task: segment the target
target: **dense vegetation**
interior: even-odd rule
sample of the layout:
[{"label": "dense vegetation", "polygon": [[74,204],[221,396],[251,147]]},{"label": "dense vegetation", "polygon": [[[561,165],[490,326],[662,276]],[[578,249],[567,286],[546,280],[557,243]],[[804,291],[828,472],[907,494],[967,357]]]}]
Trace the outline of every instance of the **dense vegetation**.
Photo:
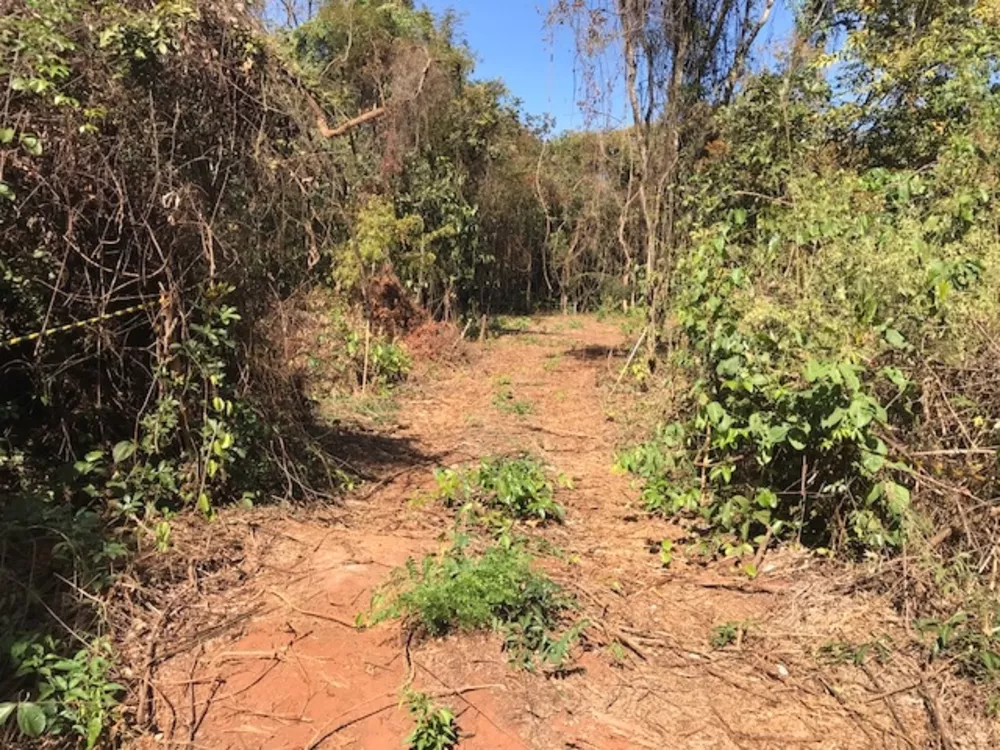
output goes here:
[{"label": "dense vegetation", "polygon": [[[499,81],[479,81],[451,17],[438,18],[404,0],[330,0],[277,25],[275,7],[244,10],[216,0],[0,0],[0,459],[0,722],[11,737],[51,736],[94,747],[123,688],[113,681],[113,650],[97,602],[136,551],[170,545],[170,518],[189,508],[210,517],[221,503],[328,497],[348,478],[335,450],[348,436],[323,429],[298,365],[282,349],[289,311],[335,306],[350,385],[388,385],[409,367],[394,338],[417,321],[540,309],[624,309],[641,318],[644,354],[632,372],[635,387],[655,393],[657,379],[684,377],[692,386],[680,410],[646,443],[622,453],[620,465],[640,477],[648,510],[687,519],[701,553],[745,556],[780,540],[796,540],[849,558],[907,555],[922,598],[906,611],[922,612],[978,679],[1000,677],[994,601],[984,593],[997,572],[996,449],[1000,427],[998,177],[1000,13],[994,3],[959,0],[839,0],[798,6],[793,37],[781,56],[755,61],[756,42],[774,2],[558,2],[550,19],[577,30],[595,111],[605,102],[595,72],[611,58],[620,63],[630,125],[553,135],[549,123],[525,117]],[[422,619],[428,630],[482,626],[528,585],[541,601],[554,594],[516,551],[495,548],[483,562],[456,552],[413,571],[392,613]],[[439,477],[451,501],[543,520],[563,514],[541,466],[525,460]],[[522,404],[507,392],[497,406]]]}]

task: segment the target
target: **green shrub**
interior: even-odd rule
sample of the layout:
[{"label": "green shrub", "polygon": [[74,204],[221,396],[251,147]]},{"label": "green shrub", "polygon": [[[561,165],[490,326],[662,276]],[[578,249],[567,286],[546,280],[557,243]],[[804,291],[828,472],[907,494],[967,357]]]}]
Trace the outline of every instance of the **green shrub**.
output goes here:
[{"label": "green shrub", "polygon": [[[751,283],[742,268],[725,269],[726,232],[703,244],[690,261],[694,270],[677,316],[696,353],[696,379],[687,418],[659,429],[653,440],[621,455],[617,465],[643,479],[643,499],[650,510],[699,518],[707,528],[736,538],[725,545],[728,552],[743,553],[765,537],[796,533],[807,542],[881,551],[900,547],[909,512],[909,491],[898,481],[910,468],[889,460],[887,447],[880,434],[890,420],[879,394],[888,394],[905,418],[912,392],[911,382],[894,366],[874,368],[849,355],[836,359],[811,358],[806,335],[792,323],[769,319],[767,325],[748,325]],[[883,328],[883,353],[902,345],[898,331]]]},{"label": "green shrub", "polygon": [[[547,521],[551,519],[562,521],[565,514],[563,507],[554,500],[555,486],[548,476],[546,466],[538,459],[527,454],[511,458],[502,456],[485,458],[477,468],[464,470],[438,469],[435,473],[437,484],[437,496],[450,506],[473,504],[511,519]],[[562,486],[569,486],[568,480],[561,474],[557,480]]]},{"label": "green shrub", "polygon": [[[380,339],[369,342],[367,366],[367,376],[369,384],[389,385],[403,381],[412,367],[412,361],[400,344]],[[365,369],[365,347],[363,334],[351,331],[346,336],[346,349],[353,365],[359,385],[363,380]]]},{"label": "green shrub", "polygon": [[27,681],[34,693],[31,700],[18,703],[0,703],[0,727],[11,715],[15,716],[21,734],[34,738],[46,734],[52,736],[76,736],[89,748],[95,747],[111,712],[125,688],[109,679],[111,646],[105,641],[95,641],[91,648],[81,649],[69,658],[61,655],[66,649],[49,637],[28,636],[6,643],[6,657],[13,668],[13,677]]},{"label": "green shrub", "polygon": [[359,621],[374,624],[390,619],[403,618],[410,627],[418,627],[435,637],[458,631],[492,630],[502,633],[512,662],[532,670],[538,660],[560,666],[584,626],[579,624],[559,637],[555,635],[563,617],[575,605],[559,586],[533,567],[530,555],[516,547],[491,546],[478,556],[469,556],[460,543],[441,557],[427,556],[419,566],[412,558],[403,570],[396,571],[387,588],[376,594],[367,616],[360,616]]}]

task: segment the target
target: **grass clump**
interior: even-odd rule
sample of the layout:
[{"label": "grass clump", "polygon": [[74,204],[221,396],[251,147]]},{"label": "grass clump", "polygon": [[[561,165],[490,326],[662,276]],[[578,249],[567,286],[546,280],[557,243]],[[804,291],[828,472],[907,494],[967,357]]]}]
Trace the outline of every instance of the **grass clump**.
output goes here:
[{"label": "grass clump", "polygon": [[403,619],[409,627],[421,629],[431,636],[443,636],[453,632],[494,631],[504,635],[504,647],[515,665],[531,670],[540,662],[561,666],[586,623],[580,623],[557,636],[563,616],[576,605],[559,585],[533,567],[531,556],[519,547],[491,546],[480,555],[467,554],[464,540],[460,538],[454,547],[442,556],[426,556],[420,564],[411,558],[403,569],[395,571],[387,587],[375,595],[370,611],[359,619],[360,623],[375,624],[392,619]]},{"label": "grass clump", "polygon": [[[498,456],[484,458],[478,467],[464,470],[438,469],[435,473],[437,484],[437,496],[450,506],[462,505],[472,511],[484,511],[496,513],[503,519],[546,521],[553,519],[562,522],[565,514],[564,508],[554,500],[555,484],[549,477],[545,463],[528,453],[516,457]],[[561,473],[555,481],[561,486],[570,487],[570,481]]]}]

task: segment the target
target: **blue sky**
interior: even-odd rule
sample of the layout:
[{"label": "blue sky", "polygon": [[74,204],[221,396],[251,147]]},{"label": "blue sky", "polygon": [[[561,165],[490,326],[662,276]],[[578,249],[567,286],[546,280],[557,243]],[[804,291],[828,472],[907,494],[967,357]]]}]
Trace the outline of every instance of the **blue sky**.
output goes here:
[{"label": "blue sky", "polygon": [[461,20],[461,29],[477,58],[476,78],[503,78],[512,94],[523,101],[525,111],[531,114],[550,113],[557,119],[557,129],[570,129],[583,126],[584,122],[576,107],[575,84],[578,79],[575,63],[575,51],[573,37],[567,29],[556,30],[554,35],[546,28],[544,15],[549,6],[549,0],[421,0],[424,4],[438,15],[448,9],[456,10]]},{"label": "blue sky", "polygon": [[[478,60],[476,76],[480,78],[503,78],[513,95],[521,99],[526,113],[533,114],[549,113],[555,117],[557,130],[582,128],[588,123],[576,104],[580,97],[581,72],[577,61],[572,33],[567,29],[546,29],[544,21],[551,0],[422,0],[422,4],[439,14],[448,9],[454,9],[462,20],[461,28]],[[771,49],[788,35],[791,15],[783,4],[776,11],[768,28],[762,33],[758,43],[765,49]],[[623,116],[623,101],[612,105],[612,115]]]}]

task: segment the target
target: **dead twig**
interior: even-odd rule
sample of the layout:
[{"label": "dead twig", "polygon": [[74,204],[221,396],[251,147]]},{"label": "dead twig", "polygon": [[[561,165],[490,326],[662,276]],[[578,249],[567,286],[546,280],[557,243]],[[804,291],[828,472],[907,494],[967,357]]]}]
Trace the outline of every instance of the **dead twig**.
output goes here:
[{"label": "dead twig", "polygon": [[932,724],[941,739],[942,750],[956,750],[955,744],[951,736],[950,730],[948,725],[941,710],[940,704],[936,697],[931,694],[927,687],[926,683],[921,682],[920,692]]},{"label": "dead twig", "polygon": [[[885,704],[891,715],[896,726],[899,731],[902,738],[910,748],[916,748],[915,744],[910,737],[896,709],[895,704],[890,695],[884,695],[880,698]],[[873,671],[867,663],[862,662],[860,666],[863,671],[877,690],[884,692],[884,688]]]},{"label": "dead twig", "polygon": [[338,617],[308,610],[299,607],[292,602],[282,593],[274,589],[269,589],[268,592],[278,598],[290,608],[300,614],[311,617],[335,623],[352,630],[358,630],[357,625],[349,622]]}]

